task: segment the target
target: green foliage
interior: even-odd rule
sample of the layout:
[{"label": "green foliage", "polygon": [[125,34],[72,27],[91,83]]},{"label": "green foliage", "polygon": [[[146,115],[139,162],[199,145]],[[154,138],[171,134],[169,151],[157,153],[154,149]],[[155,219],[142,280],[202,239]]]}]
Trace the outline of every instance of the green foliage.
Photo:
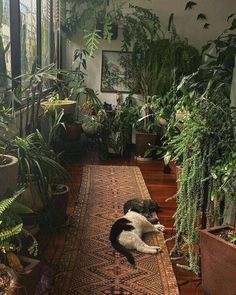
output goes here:
[{"label": "green foliage", "polygon": [[122,15],[121,19],[123,26],[123,34],[122,49],[127,52],[132,46],[134,43],[134,48],[138,48],[139,51],[148,50],[150,43],[154,42],[164,37],[164,35],[162,31],[160,21],[158,16],[149,9],[145,9],[145,8],[129,4],[131,5],[128,6],[132,9],[132,13],[126,15]]},{"label": "green foliage", "polygon": [[32,183],[36,183],[41,198],[44,205],[47,206],[50,201],[49,186],[52,184],[56,177],[63,179],[69,175],[64,168],[57,162],[58,160],[57,156],[51,148],[49,144],[43,138],[39,131],[36,131],[36,133],[31,134],[24,138],[17,137],[8,143],[6,150],[9,154],[15,155],[19,160],[19,182],[24,185],[28,186]]},{"label": "green foliage", "polygon": [[84,37],[84,38],[86,41],[86,46],[89,56],[93,56],[94,53],[98,47],[98,45],[100,41],[101,37],[98,33],[99,31],[95,29],[94,31],[90,32],[87,33]]},{"label": "green foliage", "polygon": [[[112,23],[117,23],[119,17],[122,13],[120,8],[124,5],[125,1],[121,1],[112,3],[112,7],[108,12],[107,5],[107,0],[79,0],[64,0],[67,4],[68,9],[67,12],[67,16],[65,24],[63,28],[69,38],[71,38],[77,33],[82,33],[86,42],[88,52],[91,57],[97,48],[102,38],[108,41],[112,39]],[[97,30],[98,23],[101,30]]]},{"label": "green foliage", "polygon": [[103,150],[104,155],[104,149],[107,153],[111,147],[116,154],[123,155],[124,152],[128,144],[130,144],[131,134],[132,125],[138,120],[139,116],[139,108],[135,106],[130,106],[124,102],[123,104],[117,107],[115,114],[107,115],[103,118],[101,122],[102,126],[99,133],[100,139],[100,146]]},{"label": "green foliage", "polygon": [[[21,218],[15,213],[18,206],[15,202],[16,198],[25,190],[23,188],[15,193],[12,197],[0,201],[0,248],[2,252],[19,250],[20,244],[21,244],[20,240],[24,235],[31,236],[33,243],[28,249],[30,254],[37,255],[38,247],[37,241],[35,239],[32,235],[23,229],[23,224]],[[15,210],[12,210],[13,203],[15,206]]]},{"label": "green foliage", "polygon": [[[182,169],[179,180],[180,184],[180,188],[177,194],[177,209],[175,214],[176,240],[176,244],[173,251],[184,251],[189,264],[188,269],[192,270],[199,274],[199,252],[198,247],[199,239],[198,228],[203,228],[211,226],[213,224],[222,222],[222,216],[219,205],[213,206],[212,200],[220,193],[219,201],[228,198],[233,192],[234,184],[228,180],[233,178],[235,173],[233,169],[234,157],[231,150],[235,150],[235,141],[233,131],[233,122],[235,122],[235,115],[230,106],[230,87],[232,79],[233,70],[233,66],[227,59],[227,51],[233,46],[234,40],[221,35],[221,37],[212,42],[210,46],[216,46],[218,55],[210,61],[199,68],[197,72],[183,79],[177,89],[182,92],[182,96],[176,107],[179,108],[183,107],[189,112],[189,116],[184,121],[180,133],[173,137],[171,141],[175,157],[183,159],[182,165]],[[224,194],[220,194],[225,189],[228,193]],[[218,41],[224,39],[224,44]],[[233,187],[228,187],[229,183]]]}]

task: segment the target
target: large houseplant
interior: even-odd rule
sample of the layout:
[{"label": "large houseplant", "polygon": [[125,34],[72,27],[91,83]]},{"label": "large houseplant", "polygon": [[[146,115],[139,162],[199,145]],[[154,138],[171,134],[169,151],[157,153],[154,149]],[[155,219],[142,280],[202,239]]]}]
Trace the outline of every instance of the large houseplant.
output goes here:
[{"label": "large houseplant", "polygon": [[[131,77],[129,86],[132,92],[141,94],[143,102],[143,107],[141,115],[142,119],[142,134],[138,133],[137,136],[138,141],[137,148],[140,147],[139,140],[147,137],[147,141],[137,154],[143,156],[148,147],[148,142],[155,145],[155,139],[152,134],[155,129],[156,122],[153,118],[153,114],[150,96],[156,95],[163,96],[171,90],[173,82],[177,83],[185,75],[191,73],[196,70],[200,62],[200,57],[197,50],[185,42],[178,40],[166,39],[162,30],[158,16],[149,10],[138,6],[129,5],[133,13],[123,16],[124,27],[123,29],[124,37],[122,46],[127,52],[131,47],[132,51],[132,57],[124,62],[128,64],[126,76]],[[140,123],[138,127],[140,128]]]},{"label": "large houseplant", "polygon": [[[222,216],[218,205],[214,207],[212,200],[216,198],[216,193],[222,185],[222,179],[215,179],[214,171],[220,161],[224,161],[229,158],[235,145],[233,130],[234,115],[231,110],[230,105],[230,89],[234,64],[235,46],[235,39],[226,34],[223,34],[209,45],[215,46],[217,55],[200,68],[197,72],[185,78],[182,82],[179,87],[183,94],[179,104],[185,107],[189,112],[188,118],[184,121],[181,132],[172,139],[172,142],[175,146],[175,155],[183,157],[183,168],[180,177],[180,188],[177,194],[177,209],[175,214],[176,238],[176,244],[173,250],[176,253],[180,252],[186,255],[189,265],[181,266],[199,273],[199,239],[198,228],[205,228],[222,222]],[[223,196],[219,195],[227,201],[228,195]]]}]

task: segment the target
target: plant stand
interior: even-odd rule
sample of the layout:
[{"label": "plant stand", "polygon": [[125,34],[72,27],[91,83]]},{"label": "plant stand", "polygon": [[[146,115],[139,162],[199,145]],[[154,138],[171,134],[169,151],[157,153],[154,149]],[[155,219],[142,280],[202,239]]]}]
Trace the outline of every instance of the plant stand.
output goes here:
[{"label": "plant stand", "polygon": [[202,284],[203,289],[206,295],[235,295],[236,289],[236,245],[233,244],[224,240],[220,237],[215,235],[225,229],[234,229],[230,226],[220,226],[209,229],[200,230],[200,238],[201,260]]}]

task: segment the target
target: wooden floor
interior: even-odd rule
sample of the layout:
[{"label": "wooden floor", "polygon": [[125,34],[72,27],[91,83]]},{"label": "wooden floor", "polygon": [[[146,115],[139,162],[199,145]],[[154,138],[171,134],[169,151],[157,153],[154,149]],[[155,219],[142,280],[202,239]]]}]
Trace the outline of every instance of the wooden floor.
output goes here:
[{"label": "wooden floor", "polygon": [[[147,162],[141,162],[133,159],[130,156],[123,159],[113,159],[106,161],[99,160],[95,151],[91,151],[82,157],[78,157],[78,159],[73,158],[70,164],[66,164],[68,169],[72,175],[72,192],[70,200],[70,204],[68,210],[69,214],[73,212],[76,196],[81,178],[82,170],[83,166],[87,164],[118,165],[134,165],[140,167],[141,170],[152,199],[156,200],[161,208],[161,212],[158,214],[160,222],[166,227],[165,237],[168,238],[173,235],[173,216],[176,206],[174,198],[167,202],[166,199],[174,196],[177,188],[174,165],[172,166],[172,170],[170,174],[165,174],[163,171],[163,162],[158,160]],[[203,293],[201,288],[200,281],[194,274],[180,269],[173,264],[174,271],[178,282],[180,293],[182,295],[202,295]],[[66,228],[53,236],[49,237],[49,244],[43,251],[44,258],[49,264],[56,257],[60,257],[65,239]],[[171,241],[166,244],[170,250],[173,245],[173,241]]]}]

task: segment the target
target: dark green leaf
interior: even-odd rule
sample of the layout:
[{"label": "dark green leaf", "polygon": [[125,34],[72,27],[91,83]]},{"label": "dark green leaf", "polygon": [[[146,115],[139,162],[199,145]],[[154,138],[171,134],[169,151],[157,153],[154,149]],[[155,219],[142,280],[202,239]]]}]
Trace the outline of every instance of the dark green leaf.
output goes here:
[{"label": "dark green leaf", "polygon": [[197,6],[197,3],[192,1],[189,1],[186,3],[185,10],[191,10],[196,4]]}]

